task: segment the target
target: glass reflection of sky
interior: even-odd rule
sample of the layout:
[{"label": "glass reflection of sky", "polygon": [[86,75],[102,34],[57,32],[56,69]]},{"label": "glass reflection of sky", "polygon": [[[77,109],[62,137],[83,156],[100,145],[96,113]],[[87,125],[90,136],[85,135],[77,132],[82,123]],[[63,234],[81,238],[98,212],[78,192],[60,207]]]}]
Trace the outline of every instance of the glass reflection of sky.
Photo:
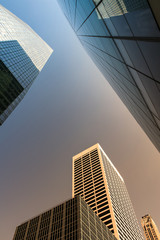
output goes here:
[{"label": "glass reflection of sky", "polygon": [[[52,50],[32,29],[26,24],[19,19],[14,15],[0,5],[0,57],[1,63],[0,90],[0,102],[1,108],[0,123],[1,125],[18,104],[22,99],[30,87],[34,80],[42,69],[52,52]],[[10,80],[12,75],[12,81]]]},{"label": "glass reflection of sky", "polygon": [[68,19],[72,25],[82,44],[105,77],[118,95],[158,149],[160,150],[160,109],[159,105],[160,101],[160,95],[159,91],[160,87],[160,69],[158,64],[160,61],[160,32],[156,21],[148,1],[144,0],[135,1],[131,0],[101,0],[103,1],[97,0],[76,1],[72,0],[70,3],[62,0],[60,2]]}]

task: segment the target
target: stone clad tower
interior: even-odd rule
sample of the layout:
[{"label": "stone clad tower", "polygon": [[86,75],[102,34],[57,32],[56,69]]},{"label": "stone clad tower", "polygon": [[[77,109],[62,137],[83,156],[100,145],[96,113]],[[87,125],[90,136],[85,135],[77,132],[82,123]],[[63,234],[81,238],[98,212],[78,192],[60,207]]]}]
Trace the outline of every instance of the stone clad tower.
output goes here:
[{"label": "stone clad tower", "polygon": [[144,231],[144,232],[146,239],[147,240],[160,240],[160,234],[157,227],[155,223],[149,214],[148,214],[144,216],[143,216],[141,220],[141,224]]},{"label": "stone clad tower", "polygon": [[81,195],[86,202],[105,224],[115,236],[118,240],[142,240],[143,238],[132,204],[124,181],[117,169],[116,169],[99,144],[96,144],[78,154],[73,157],[73,175],[72,196]]}]

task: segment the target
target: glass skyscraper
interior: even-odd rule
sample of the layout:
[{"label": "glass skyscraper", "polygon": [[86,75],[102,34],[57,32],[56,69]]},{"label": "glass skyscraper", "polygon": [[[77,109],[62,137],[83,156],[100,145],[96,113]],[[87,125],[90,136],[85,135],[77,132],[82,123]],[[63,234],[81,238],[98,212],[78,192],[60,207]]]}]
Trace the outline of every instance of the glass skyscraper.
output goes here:
[{"label": "glass skyscraper", "polygon": [[72,195],[74,197],[80,195],[110,230],[115,236],[119,240],[142,240],[143,238],[129,195],[124,181],[120,174],[102,149],[99,144],[96,144],[91,147],[74,156],[73,159],[73,172]]},{"label": "glass skyscraper", "polygon": [[13,14],[6,9],[0,5],[0,126],[22,99],[45,64],[50,56],[53,50],[30,28],[27,24],[23,22]]},{"label": "glass skyscraper", "polygon": [[117,240],[105,225],[96,215],[90,208],[83,199],[79,196],[76,197],[39,215],[22,224],[17,227],[14,235],[13,240],[103,240],[101,239],[110,240]]},{"label": "glass skyscraper", "polygon": [[83,1],[79,0],[58,0],[65,14],[82,44],[95,63],[123,102],[157,148],[160,152],[160,69],[159,65],[160,61],[160,17],[159,13],[160,3],[159,1],[146,0],[87,0]]}]

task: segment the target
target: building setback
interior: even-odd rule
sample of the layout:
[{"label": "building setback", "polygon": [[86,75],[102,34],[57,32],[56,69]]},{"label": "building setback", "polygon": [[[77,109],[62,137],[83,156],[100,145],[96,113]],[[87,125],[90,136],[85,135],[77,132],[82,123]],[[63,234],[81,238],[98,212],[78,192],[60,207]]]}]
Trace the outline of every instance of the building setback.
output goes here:
[{"label": "building setback", "polygon": [[141,224],[144,231],[144,232],[146,239],[147,240],[160,240],[160,234],[156,225],[153,220],[149,214],[148,214],[144,216],[143,216],[141,220]]},{"label": "building setback", "polygon": [[143,238],[136,216],[123,179],[119,173],[105,153],[98,143],[78,154],[73,157],[73,171],[72,196],[82,195],[82,197],[90,207],[98,216],[110,230],[115,236],[119,240],[142,240]]},{"label": "building setback", "polygon": [[103,240],[101,239],[110,240],[117,240],[105,225],[90,208],[86,203],[80,196],[76,196],[76,197],[66,202],[43,213],[38,216],[33,218],[17,227],[14,235],[13,240],[83,240]]},{"label": "building setback", "polygon": [[44,66],[51,54],[53,50],[30,28],[27,24],[23,22],[13,14],[6,9],[0,4],[0,125],[2,124],[19,103],[25,95],[35,79]]},{"label": "building setback", "polygon": [[118,1],[108,0],[91,0],[79,1],[73,0],[71,1],[59,0],[59,2],[65,15],[68,19],[79,39],[86,50],[112,87],[148,136],[157,149],[160,151],[160,69],[159,65],[160,59],[160,14],[159,16],[160,1],[144,0],[122,0]]}]

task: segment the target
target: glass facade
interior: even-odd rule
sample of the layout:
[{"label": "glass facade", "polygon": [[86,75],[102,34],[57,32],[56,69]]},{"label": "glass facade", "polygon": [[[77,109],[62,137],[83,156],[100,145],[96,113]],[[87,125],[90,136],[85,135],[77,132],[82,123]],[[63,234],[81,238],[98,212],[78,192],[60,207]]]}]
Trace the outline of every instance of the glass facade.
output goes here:
[{"label": "glass facade", "polygon": [[0,59],[0,104],[1,102],[0,109],[0,114],[4,114],[3,113],[14,100],[15,99],[19,96],[24,89],[22,86],[16,79],[13,75],[4,64]]},{"label": "glass facade", "polygon": [[50,56],[53,50],[34,32],[31,28],[6,9],[0,5],[0,123],[1,125],[18,104],[22,99],[43,67]]},{"label": "glass facade", "polygon": [[119,240],[143,240],[142,232],[141,232],[130,198],[126,186],[123,179],[119,173],[105,153],[98,143],[96,144],[73,157],[73,180],[72,191],[73,197],[79,195],[82,197],[89,206],[97,215],[115,236]]},{"label": "glass facade", "polygon": [[160,19],[157,10],[160,6],[160,3],[155,1],[139,0],[87,0],[83,1],[79,0],[58,0],[64,13],[68,19],[79,39],[86,50],[112,87],[137,121],[160,152],[160,70],[159,66],[160,58],[160,34],[159,27]]},{"label": "glass facade", "polygon": [[43,213],[36,217],[24,223],[17,227],[14,236],[13,240],[72,240],[100,240],[104,239],[109,240],[116,240],[116,239],[102,221],[101,221],[80,196],[78,196],[48,211]]}]

